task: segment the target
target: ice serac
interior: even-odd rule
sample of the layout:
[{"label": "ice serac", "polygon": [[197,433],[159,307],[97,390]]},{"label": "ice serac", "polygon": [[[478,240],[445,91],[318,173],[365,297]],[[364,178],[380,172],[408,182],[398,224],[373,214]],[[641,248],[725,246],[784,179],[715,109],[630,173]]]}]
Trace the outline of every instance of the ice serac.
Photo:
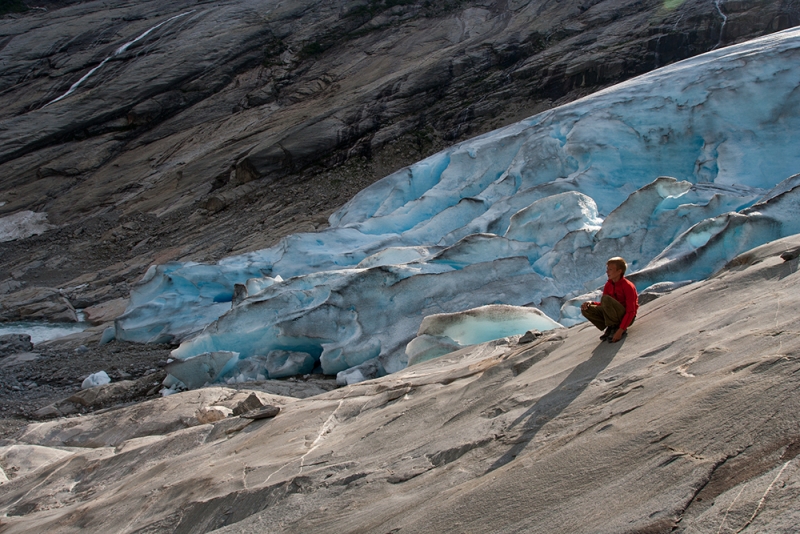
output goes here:
[{"label": "ice serac", "polygon": [[797,176],[800,166],[800,69],[800,30],[790,30],[683,61],[450,148],[387,177],[362,191],[331,216],[327,231],[289,236],[272,248],[222,260],[216,264],[176,264],[154,267],[133,292],[130,307],[116,322],[117,338],[138,341],[183,341],[174,354],[181,359],[218,351],[235,351],[241,355],[225,380],[270,374],[265,362],[273,350],[307,354],[324,373],[349,373],[353,380],[395,371],[407,365],[405,349],[426,315],[457,312],[489,304],[535,306],[567,325],[579,320],[569,302],[601,285],[606,258],[619,255],[629,260],[631,277],[639,287],[706,277],[740,251],[797,231]]}]

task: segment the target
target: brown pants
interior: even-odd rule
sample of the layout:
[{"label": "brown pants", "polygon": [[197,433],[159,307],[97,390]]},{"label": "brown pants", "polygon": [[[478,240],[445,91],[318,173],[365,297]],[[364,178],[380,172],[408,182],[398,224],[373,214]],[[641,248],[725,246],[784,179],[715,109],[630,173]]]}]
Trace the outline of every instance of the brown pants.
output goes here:
[{"label": "brown pants", "polygon": [[622,320],[625,314],[625,307],[611,296],[603,294],[600,305],[590,304],[586,310],[581,313],[585,317],[600,330],[604,330],[608,327],[618,327]]}]

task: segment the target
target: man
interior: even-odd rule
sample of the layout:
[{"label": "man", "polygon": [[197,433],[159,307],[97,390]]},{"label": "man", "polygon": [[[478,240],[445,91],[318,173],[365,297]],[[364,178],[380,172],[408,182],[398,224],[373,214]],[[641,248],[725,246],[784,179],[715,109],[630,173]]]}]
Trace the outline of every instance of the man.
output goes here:
[{"label": "man", "polygon": [[618,342],[626,332],[627,328],[633,323],[638,309],[638,296],[635,286],[624,275],[628,265],[622,257],[614,257],[607,261],[606,273],[608,278],[604,288],[602,297],[600,302],[587,301],[581,304],[581,313],[585,317],[600,330],[605,330],[600,339],[604,341],[608,338],[611,343]]}]

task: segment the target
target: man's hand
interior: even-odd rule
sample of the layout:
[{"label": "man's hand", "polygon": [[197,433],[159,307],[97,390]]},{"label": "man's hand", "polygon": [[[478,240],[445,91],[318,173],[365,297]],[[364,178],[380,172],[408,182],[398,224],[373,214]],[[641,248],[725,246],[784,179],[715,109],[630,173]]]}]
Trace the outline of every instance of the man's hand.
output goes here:
[{"label": "man's hand", "polygon": [[610,342],[613,343],[619,342],[625,332],[621,329],[617,329],[612,338]]},{"label": "man's hand", "polygon": [[590,303],[589,301],[586,301],[581,304],[581,311],[585,311],[589,307]]}]

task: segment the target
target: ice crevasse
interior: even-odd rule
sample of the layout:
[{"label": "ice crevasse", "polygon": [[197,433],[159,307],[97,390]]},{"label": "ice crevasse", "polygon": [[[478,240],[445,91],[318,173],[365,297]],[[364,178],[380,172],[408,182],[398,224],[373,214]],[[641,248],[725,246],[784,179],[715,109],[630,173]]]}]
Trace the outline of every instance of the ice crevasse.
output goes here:
[{"label": "ice crevasse", "polygon": [[369,378],[403,369],[408,363],[405,350],[426,316],[496,304],[535,307],[565,326],[580,321],[574,298],[603,284],[605,259],[619,254],[628,260],[630,277],[640,290],[653,284],[704,279],[741,251],[800,231],[800,141],[800,30],[789,30],[682,61],[501,129],[461,143],[388,176],[362,191],[330,217],[330,228],[320,232],[291,235],[272,248],[224,259],[215,264],[175,263],[152,267],[133,291],[128,311],[115,322],[117,338],[140,342],[181,342],[173,355],[182,361],[215,353],[223,364],[207,380],[239,380],[275,377],[311,370]]}]

